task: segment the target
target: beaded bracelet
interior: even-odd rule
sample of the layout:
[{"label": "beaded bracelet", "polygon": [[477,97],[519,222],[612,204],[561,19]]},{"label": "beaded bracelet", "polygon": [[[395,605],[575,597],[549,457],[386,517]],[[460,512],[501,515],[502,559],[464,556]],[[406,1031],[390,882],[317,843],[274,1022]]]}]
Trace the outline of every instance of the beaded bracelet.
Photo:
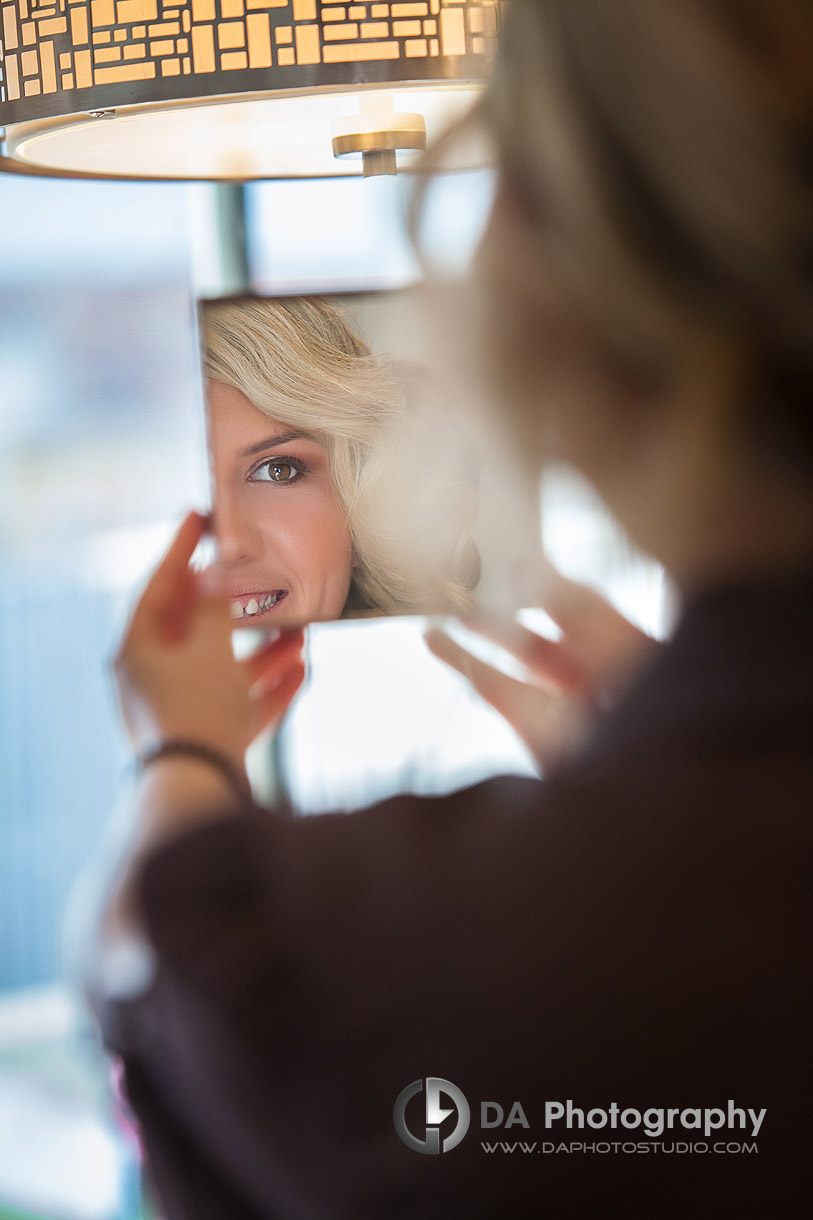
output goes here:
[{"label": "beaded bracelet", "polygon": [[242,802],[253,800],[249,782],[241,768],[228,756],[220,750],[201,742],[179,738],[166,741],[138,756],[137,763],[139,770],[143,771],[152,764],[167,757],[191,757],[207,763],[219,771]]}]

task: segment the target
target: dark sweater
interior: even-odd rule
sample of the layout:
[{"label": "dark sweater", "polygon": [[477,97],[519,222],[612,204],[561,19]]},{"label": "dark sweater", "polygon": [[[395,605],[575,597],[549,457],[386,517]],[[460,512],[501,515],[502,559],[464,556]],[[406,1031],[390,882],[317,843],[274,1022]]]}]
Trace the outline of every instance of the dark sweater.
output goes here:
[{"label": "dark sweater", "polygon": [[[140,999],[102,1003],[104,1035],[125,1060],[129,1095],[141,1122],[154,1180],[167,1220],[282,1220],[491,1217],[783,1218],[808,1215],[811,1180],[811,817],[813,806],[813,578],[722,590],[691,605],[675,636],[576,763],[546,782],[503,777],[444,798],[400,797],[358,814],[290,820],[253,808],[185,835],[146,862],[140,888],[157,963],[154,982]],[[471,1127],[456,1148],[422,1156],[396,1134],[392,1108],[404,1087],[429,1076],[451,1081],[469,1101]],[[426,1093],[422,1090],[406,1105],[406,1123],[416,1139],[427,1139]],[[598,1126],[566,1126],[566,1114],[546,1127],[546,1103],[569,1102]],[[652,1135],[621,1110],[673,1112],[671,1129]],[[507,1120],[516,1101],[512,1126],[481,1129],[481,1103],[498,1102]],[[456,1128],[454,1112],[439,1127],[442,1140]],[[756,1137],[748,1110],[765,1111]]]}]

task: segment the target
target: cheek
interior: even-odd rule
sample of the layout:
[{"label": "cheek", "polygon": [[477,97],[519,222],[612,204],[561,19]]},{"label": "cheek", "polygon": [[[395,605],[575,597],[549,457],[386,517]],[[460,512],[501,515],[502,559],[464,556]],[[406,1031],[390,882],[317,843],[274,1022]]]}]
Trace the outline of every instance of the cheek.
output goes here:
[{"label": "cheek", "polygon": [[295,493],[293,489],[280,491],[280,497],[290,497],[272,514],[268,515],[266,527],[269,544],[274,545],[283,553],[290,566],[301,578],[324,584],[349,582],[352,560],[352,547],[349,529],[342,511],[332,493],[319,488]]},{"label": "cheek", "polygon": [[352,561],[352,545],[349,531],[343,515],[337,506],[327,505],[316,511],[309,519],[303,543],[309,557],[312,568],[322,571],[325,575],[340,579],[350,572]]}]

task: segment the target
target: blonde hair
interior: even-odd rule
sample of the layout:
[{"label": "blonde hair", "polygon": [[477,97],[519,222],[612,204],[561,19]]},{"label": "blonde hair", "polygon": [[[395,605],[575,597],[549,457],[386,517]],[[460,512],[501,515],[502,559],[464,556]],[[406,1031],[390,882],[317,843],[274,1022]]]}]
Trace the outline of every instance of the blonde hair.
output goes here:
[{"label": "blonde hair", "polygon": [[263,414],[311,434],[325,449],[332,481],[351,530],[355,559],[350,594],[343,613],[426,613],[468,608],[472,605],[471,590],[479,575],[479,559],[470,535],[476,508],[476,490],[470,471],[451,478],[452,461],[433,480],[427,471],[417,489],[405,479],[423,427],[414,371],[374,356],[334,304],[316,297],[279,297],[207,302],[202,306],[204,375],[240,390]]},{"label": "blonde hair", "polygon": [[[813,12],[809,0],[512,0],[502,26],[493,76],[472,121],[484,125],[495,141],[505,179],[524,203],[549,268],[558,268],[565,289],[573,292],[591,323],[598,348],[621,373],[651,392],[666,391],[691,343],[708,328],[736,339],[748,359],[747,384],[739,416],[745,434],[770,444],[785,459],[813,469]],[[530,265],[515,270],[530,282],[539,271]]]}]

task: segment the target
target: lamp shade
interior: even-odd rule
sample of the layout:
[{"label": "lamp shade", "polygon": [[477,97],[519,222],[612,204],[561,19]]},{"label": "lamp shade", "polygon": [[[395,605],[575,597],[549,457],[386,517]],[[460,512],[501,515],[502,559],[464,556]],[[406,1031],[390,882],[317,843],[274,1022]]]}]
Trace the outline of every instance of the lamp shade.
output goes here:
[{"label": "lamp shade", "polygon": [[[361,114],[360,130],[390,129],[379,148],[418,148],[415,114],[423,115],[429,132],[470,103],[471,92],[484,77],[497,34],[498,0],[400,0],[354,3],[343,0],[0,0],[2,15],[0,54],[0,122],[5,128],[0,166],[21,172],[125,177],[242,179],[358,173],[362,162],[336,158],[339,151],[369,151],[366,135],[352,140],[352,114]],[[323,125],[339,118],[342,135],[335,149]],[[392,112],[391,122],[370,120],[376,110]],[[321,151],[309,157],[309,140]]]}]

